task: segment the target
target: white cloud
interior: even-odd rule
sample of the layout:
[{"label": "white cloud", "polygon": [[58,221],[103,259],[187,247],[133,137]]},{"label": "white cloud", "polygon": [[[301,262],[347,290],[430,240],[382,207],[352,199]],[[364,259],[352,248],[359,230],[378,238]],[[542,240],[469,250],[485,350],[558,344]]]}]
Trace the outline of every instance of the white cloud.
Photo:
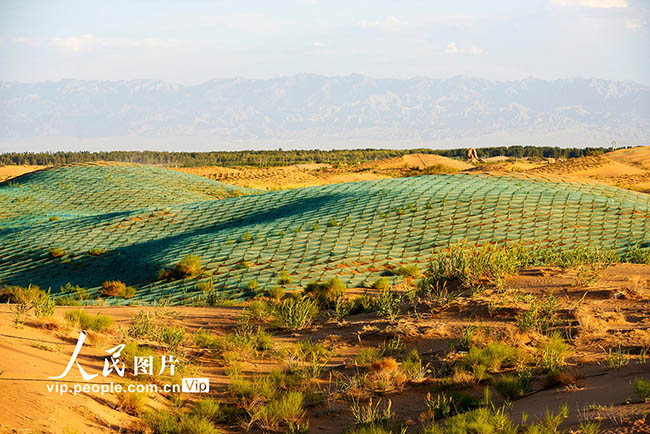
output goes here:
[{"label": "white cloud", "polygon": [[326,45],[320,42],[314,42],[313,41],[312,46],[317,47],[323,47]]},{"label": "white cloud", "polygon": [[596,8],[625,8],[629,6],[627,0],[551,0],[551,3],[564,6],[576,6]]},{"label": "white cloud", "polygon": [[633,30],[638,30],[645,26],[647,23],[646,21],[638,19],[630,19],[632,20],[627,20],[625,23],[626,28]]},{"label": "white cloud", "polygon": [[482,55],[487,53],[479,47],[471,45],[464,46],[458,47],[456,43],[452,41],[447,46],[444,50],[444,53],[449,54],[459,54]]},{"label": "white cloud", "polygon": [[11,42],[15,44],[21,44],[28,45],[33,47],[39,45],[39,41],[37,39],[29,37],[23,36],[19,36],[11,38]]},{"label": "white cloud", "polygon": [[136,48],[163,49],[176,47],[180,44],[174,40],[166,40],[154,38],[148,38],[140,40],[136,40],[124,38],[108,38],[96,37],[90,33],[77,36],[71,36],[60,38],[55,38],[51,40],[51,44],[58,48],[76,53],[84,51],[86,52],[93,51],[99,48]]},{"label": "white cloud", "polygon": [[358,22],[358,25],[363,28],[393,28],[409,26],[409,23],[398,18],[393,16],[389,16],[382,20],[371,21],[363,20]]}]

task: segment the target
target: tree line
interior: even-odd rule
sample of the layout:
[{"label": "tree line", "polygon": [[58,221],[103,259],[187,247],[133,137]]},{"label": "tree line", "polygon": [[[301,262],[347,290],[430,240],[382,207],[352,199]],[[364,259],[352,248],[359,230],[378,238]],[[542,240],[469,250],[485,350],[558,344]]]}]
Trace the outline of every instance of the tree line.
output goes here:
[{"label": "tree line", "polygon": [[[455,158],[464,158],[468,148],[438,150],[421,148],[415,149],[362,149],[340,150],[288,150],[238,151],[187,152],[145,151],[77,152],[13,153],[0,154],[0,165],[57,165],[101,161],[110,161],[182,167],[205,166],[223,166],[227,167],[240,166],[265,167],[307,163],[340,163],[353,164],[402,156],[411,153],[433,154]],[[598,155],[615,149],[613,148],[574,148],[523,146],[502,146],[476,148],[479,157],[486,158],[497,156],[515,157],[562,158],[574,158],[591,155]]]}]

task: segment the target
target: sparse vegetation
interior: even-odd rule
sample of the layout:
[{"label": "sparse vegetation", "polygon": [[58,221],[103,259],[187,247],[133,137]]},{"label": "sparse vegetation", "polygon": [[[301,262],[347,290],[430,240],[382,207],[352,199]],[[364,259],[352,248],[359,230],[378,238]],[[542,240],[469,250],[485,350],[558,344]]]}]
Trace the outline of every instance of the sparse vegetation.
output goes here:
[{"label": "sparse vegetation", "polygon": [[125,298],[132,298],[135,294],[135,288],[128,286],[120,281],[107,281],[102,283],[102,288],[100,292],[101,295],[114,297]]},{"label": "sparse vegetation", "polygon": [[290,330],[299,330],[310,326],[315,317],[319,311],[317,302],[306,297],[301,298],[289,298],[281,301],[275,305],[273,312],[280,327]]},{"label": "sparse vegetation", "polygon": [[107,331],[113,323],[112,318],[107,315],[101,314],[99,313],[94,316],[83,310],[72,310],[65,313],[65,319],[73,325],[83,330],[89,330],[102,333]]}]

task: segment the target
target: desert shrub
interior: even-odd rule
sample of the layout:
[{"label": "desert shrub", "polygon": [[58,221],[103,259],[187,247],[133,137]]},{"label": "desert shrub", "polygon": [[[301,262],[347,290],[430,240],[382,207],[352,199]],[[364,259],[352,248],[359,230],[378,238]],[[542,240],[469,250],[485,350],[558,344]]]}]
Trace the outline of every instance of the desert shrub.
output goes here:
[{"label": "desert shrub", "polygon": [[641,400],[646,401],[650,400],[650,379],[640,378],[634,378],[634,387],[635,391]]},{"label": "desert shrub", "polygon": [[599,434],[601,431],[601,425],[599,421],[583,421],[585,422],[581,422],[578,426],[578,429],[581,434]]},{"label": "desert shrub", "polygon": [[420,274],[419,270],[417,265],[413,264],[414,265],[408,265],[402,266],[393,271],[395,274],[404,277],[409,277],[414,278],[419,276]]},{"label": "desert shrub", "polygon": [[35,317],[51,317],[54,313],[56,304],[54,300],[50,295],[50,291],[46,292],[40,289],[38,286],[29,284],[27,288],[16,286],[11,286],[4,288],[0,297],[4,301],[14,303],[11,309],[15,316],[15,324],[23,322],[30,311],[33,310]]},{"label": "desert shrub", "polygon": [[446,281],[442,281],[442,284],[439,280],[430,278],[427,274],[418,284],[418,288],[417,295],[425,300],[435,303],[441,306],[446,306],[461,296],[462,291],[458,290],[453,290],[449,288]]},{"label": "desert shrub", "polygon": [[541,333],[547,333],[557,322],[558,303],[554,296],[551,295],[542,300],[533,299],[528,310],[527,310],[518,318],[517,323],[518,326],[521,331],[535,330]]},{"label": "desert shrub", "polygon": [[376,361],[382,356],[382,350],[376,347],[365,347],[361,348],[355,359],[357,364],[362,366],[366,366],[370,365]]},{"label": "desert shrub", "polygon": [[274,300],[278,301],[282,299],[285,293],[285,289],[280,286],[275,286],[268,290],[267,291],[267,296]]},{"label": "desert shrub", "polygon": [[352,301],[352,305],[351,309],[349,313],[352,314],[364,313],[371,312],[376,310],[376,305],[374,297],[369,296],[366,292],[364,294],[355,297]]},{"label": "desert shrub", "polygon": [[127,287],[123,282],[119,281],[107,281],[102,283],[102,289],[100,290],[100,294],[106,296],[111,296],[123,298],[128,298],[132,297],[135,293],[135,289],[132,287]]},{"label": "desert shrub", "polygon": [[472,345],[472,341],[475,334],[478,328],[476,325],[469,325],[465,327],[461,327],[460,336],[453,344],[453,349],[460,351],[469,351]]},{"label": "desert shrub", "polygon": [[608,349],[606,355],[606,366],[611,369],[619,369],[629,364],[630,358],[629,352],[623,351],[621,345],[619,344],[614,352],[611,347]]},{"label": "desert shrub", "polygon": [[564,369],[566,357],[570,354],[571,350],[570,346],[566,343],[558,333],[552,333],[549,337],[538,345],[539,355],[538,366],[552,377],[557,375]]},{"label": "desert shrub", "polygon": [[421,417],[425,420],[437,420],[447,418],[454,415],[478,408],[482,404],[479,400],[470,395],[459,392],[451,392],[449,393],[443,392],[432,398],[429,392],[425,399],[425,410]]},{"label": "desert shrub", "polygon": [[198,347],[201,348],[213,349],[219,347],[220,340],[216,336],[209,332],[200,328],[197,332],[195,332],[192,338],[193,344]]},{"label": "desert shrub", "polygon": [[487,407],[482,407],[455,415],[446,419],[443,423],[424,427],[419,434],[450,434],[471,433],[518,434],[518,427],[512,422],[503,408],[499,409],[494,409]]},{"label": "desert shrub", "polygon": [[178,434],[220,434],[223,432],[218,429],[206,418],[190,414],[189,415],[181,414],[178,420]]},{"label": "desert shrub", "polygon": [[288,285],[292,283],[292,279],[291,278],[287,272],[283,270],[284,271],[279,272],[277,276],[278,278],[278,284],[281,285]]},{"label": "desert shrub", "polygon": [[276,431],[282,426],[296,425],[301,423],[305,415],[305,411],[303,407],[304,396],[301,392],[292,391],[282,394],[282,396],[256,408],[249,410],[250,420],[249,427],[256,426],[263,430],[267,430]]},{"label": "desert shrub", "polygon": [[48,292],[40,291],[38,293],[34,298],[32,302],[32,306],[36,317],[51,317],[54,313],[56,304],[54,300],[50,295],[49,289]]},{"label": "desert shrub", "polygon": [[328,223],[328,227],[334,227],[339,226],[339,225],[338,221],[334,218],[331,218]]},{"label": "desert shrub", "polygon": [[100,256],[106,253],[106,249],[104,248],[93,248],[87,251],[87,253],[88,255],[93,256]]},{"label": "desert shrub", "polygon": [[152,317],[148,312],[144,311],[140,311],[131,318],[131,323],[127,331],[127,335],[132,338],[139,339],[152,337],[156,333],[156,329]]},{"label": "desert shrub", "polygon": [[650,248],[643,248],[636,244],[629,248],[624,256],[625,263],[626,262],[640,264],[650,264]]},{"label": "desert shrub", "polygon": [[426,373],[426,369],[422,365],[422,361],[419,352],[414,348],[407,354],[406,358],[402,361],[401,365],[401,369],[408,379],[412,381],[418,381],[424,379]]},{"label": "desert shrub", "polygon": [[183,327],[170,326],[166,325],[159,328],[156,334],[156,340],[162,343],[175,350],[183,341],[185,337],[185,333]]},{"label": "desert shrub", "polygon": [[174,266],[173,271],[173,276],[179,279],[196,276],[202,272],[201,259],[195,255],[190,254],[185,256]]},{"label": "desert shrub", "polygon": [[144,393],[132,392],[127,392],[126,390],[116,393],[117,401],[117,407],[122,411],[130,415],[134,416],[138,416],[143,412],[146,396]]},{"label": "desert shrub", "polygon": [[373,282],[371,286],[374,289],[384,290],[390,287],[390,282],[387,278],[383,277]]},{"label": "desert shrub", "polygon": [[309,326],[318,313],[318,306],[317,302],[306,297],[300,298],[290,298],[283,300],[276,304],[273,310],[279,326],[292,331],[299,330]]},{"label": "desert shrub", "polygon": [[381,408],[381,398],[375,405],[371,398],[367,405],[360,404],[359,400],[352,400],[350,407],[355,425],[358,427],[382,426],[388,424],[394,416],[391,409],[392,403],[390,399],[388,400],[387,405],[383,408]]},{"label": "desert shrub", "polygon": [[249,231],[246,231],[241,235],[240,240],[241,241],[245,242],[253,240],[254,237],[253,236]]},{"label": "desert shrub", "polygon": [[317,282],[311,282],[306,286],[305,291],[307,293],[318,302],[319,306],[326,308],[334,306],[337,300],[343,296],[344,292],[347,288],[341,280],[337,278],[332,278],[323,283]]},{"label": "desert shrub", "polygon": [[512,400],[525,394],[530,390],[531,382],[530,374],[521,372],[519,376],[507,375],[502,375],[495,384],[496,390],[507,400]]},{"label": "desert shrub", "polygon": [[396,318],[399,313],[399,306],[401,302],[401,295],[389,289],[383,289],[380,293],[375,300],[375,306],[378,316],[387,316],[392,320],[396,319]]},{"label": "desert shrub", "polygon": [[50,222],[57,221],[60,219],[56,216],[50,216],[49,219]]},{"label": "desert shrub", "polygon": [[198,417],[206,419],[215,424],[230,422],[239,416],[239,410],[230,405],[223,404],[214,399],[208,398],[204,398],[195,402],[192,407],[191,414]]},{"label": "desert shrub", "polygon": [[98,332],[104,332],[109,329],[113,322],[112,318],[106,315],[100,314],[93,316],[83,310],[73,310],[65,313],[65,319],[72,324],[84,330],[90,330]]},{"label": "desert shrub", "polygon": [[463,365],[471,370],[477,379],[481,379],[485,378],[488,372],[496,372],[505,367],[512,367],[519,356],[519,351],[515,348],[499,342],[490,342],[483,348],[471,347],[466,355],[461,361]]},{"label": "desert shrub", "polygon": [[53,248],[48,251],[50,258],[59,258],[65,256],[67,253],[64,249],[60,248]]},{"label": "desert shrub", "polygon": [[87,289],[76,285],[72,285],[69,281],[66,285],[60,287],[60,292],[63,296],[58,297],[55,301],[56,305],[74,306],[78,306],[82,305],[85,300],[89,300],[91,297]]},{"label": "desert shrub", "polygon": [[480,247],[469,246],[465,242],[452,245],[432,258],[425,274],[426,284],[431,287],[439,287],[445,283],[453,288],[468,289],[478,285],[483,281],[489,281],[499,288],[503,285],[505,277],[515,272],[524,265],[523,255],[524,249],[518,245],[506,245],[486,244]]},{"label": "desert shrub", "polygon": [[[30,311],[38,305],[40,309],[46,309],[46,311],[38,313],[49,313],[49,308],[45,306],[49,301],[40,301],[50,296],[35,285],[29,285],[26,289],[18,286],[12,286],[4,288],[2,292],[2,299],[13,304],[9,307],[14,317],[14,325],[17,326],[21,325],[25,322]],[[53,314],[53,305],[51,308]]]},{"label": "desert shrub", "polygon": [[177,417],[175,415],[162,411],[155,410],[157,411],[146,411],[142,417],[145,424],[146,424],[153,434],[179,434],[179,430]]},{"label": "desert shrub", "polygon": [[365,425],[346,431],[345,430],[345,434],[402,434],[406,431],[400,427],[399,428],[385,427],[381,425],[376,425],[372,424],[370,425]]},{"label": "desert shrub", "polygon": [[247,289],[252,291],[253,290],[257,289],[259,286],[259,285],[256,279],[252,279],[254,280],[249,281],[247,285]]}]

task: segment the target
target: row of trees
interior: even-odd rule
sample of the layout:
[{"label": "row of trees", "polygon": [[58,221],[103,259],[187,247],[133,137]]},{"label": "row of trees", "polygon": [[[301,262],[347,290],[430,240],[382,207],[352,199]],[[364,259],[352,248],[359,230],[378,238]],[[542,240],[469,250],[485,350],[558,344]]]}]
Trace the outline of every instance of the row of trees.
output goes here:
[{"label": "row of trees", "polygon": [[[449,157],[464,158],[468,148],[448,149],[450,150],[414,149],[395,150],[391,149],[362,149],[325,151],[321,150],[297,150],[233,151],[197,152],[131,151],[89,152],[18,153],[10,153],[0,154],[0,165],[26,164],[31,165],[55,165],[99,161],[110,161],[185,167],[200,166],[247,166],[260,167],[279,166],[304,163],[345,163],[350,164],[396,157],[411,153],[435,154]],[[589,155],[595,155],[612,150],[614,148],[570,148],[523,146],[477,148],[478,156],[484,158],[498,156],[519,157],[574,158]]]}]

